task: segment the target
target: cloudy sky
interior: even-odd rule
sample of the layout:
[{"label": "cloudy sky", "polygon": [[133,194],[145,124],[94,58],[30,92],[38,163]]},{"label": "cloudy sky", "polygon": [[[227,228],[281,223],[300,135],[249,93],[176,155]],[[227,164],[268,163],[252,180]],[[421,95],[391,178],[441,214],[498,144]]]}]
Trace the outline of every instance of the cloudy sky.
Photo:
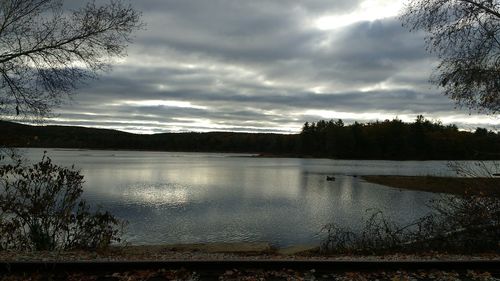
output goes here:
[{"label": "cloudy sky", "polygon": [[236,131],[297,133],[305,121],[340,118],[349,123],[355,120],[362,122],[398,118],[410,122],[419,114],[467,129],[479,126],[499,130],[500,118],[457,109],[452,101],[440,94],[438,89],[428,83],[429,76],[437,61],[425,51],[423,34],[409,32],[402,27],[398,17],[403,1],[397,0],[275,0],[236,1],[232,0],[133,0],[133,5],[143,13],[146,29],[136,33],[135,41],[129,48],[127,57],[114,62],[113,70],[78,90],[71,102],[54,112],[58,115],[47,123],[112,128],[133,132],[148,133],[179,131]]}]

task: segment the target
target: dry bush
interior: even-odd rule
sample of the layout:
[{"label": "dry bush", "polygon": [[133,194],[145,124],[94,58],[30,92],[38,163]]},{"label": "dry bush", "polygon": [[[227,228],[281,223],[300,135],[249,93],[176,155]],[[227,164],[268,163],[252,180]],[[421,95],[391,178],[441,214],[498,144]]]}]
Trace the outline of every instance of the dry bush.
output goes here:
[{"label": "dry bush", "polygon": [[384,216],[383,212],[376,210],[370,212],[370,216],[365,221],[365,225],[358,234],[348,229],[339,228],[336,224],[326,225],[323,230],[324,238],[321,244],[321,250],[325,253],[345,253],[378,254],[393,252],[414,252],[433,251],[465,253],[500,251],[500,196],[481,192],[484,183],[481,179],[492,177],[497,172],[499,167],[498,162],[490,166],[483,162],[478,162],[471,166],[459,163],[449,164],[461,176],[478,178],[477,182],[462,196],[442,195],[439,199],[431,201],[429,205],[431,211],[428,215],[409,224],[403,225],[390,220]]},{"label": "dry bush", "polygon": [[58,166],[52,163],[51,158],[44,156],[40,162],[30,165],[20,161],[0,166],[0,249],[39,250],[74,249],[92,249],[105,247],[114,242],[119,242],[123,223],[108,212],[92,211],[85,201],[80,198],[82,194],[83,177],[78,170]]}]

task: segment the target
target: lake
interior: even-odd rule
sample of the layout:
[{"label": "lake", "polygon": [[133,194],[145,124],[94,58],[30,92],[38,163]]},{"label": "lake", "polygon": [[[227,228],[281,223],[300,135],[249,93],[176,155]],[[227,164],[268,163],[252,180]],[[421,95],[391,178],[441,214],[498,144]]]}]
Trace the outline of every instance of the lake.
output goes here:
[{"label": "lake", "polygon": [[[448,168],[445,161],[381,161],[275,158],[261,158],[232,154],[151,152],[45,149],[56,164],[69,166],[75,164],[85,177],[84,196],[91,204],[99,205],[113,213],[118,217],[128,221],[125,239],[132,244],[153,244],[209,242],[270,242],[273,246],[282,247],[297,244],[317,244],[320,240],[318,233],[325,224],[334,222],[358,230],[369,209],[380,209],[393,219],[402,223],[411,221],[428,213],[426,203],[438,195],[430,193],[397,189],[365,182],[357,175],[421,175],[454,176],[454,172]],[[44,149],[22,149],[26,157],[35,161],[41,160]],[[336,176],[336,181],[326,181],[326,175]]]}]

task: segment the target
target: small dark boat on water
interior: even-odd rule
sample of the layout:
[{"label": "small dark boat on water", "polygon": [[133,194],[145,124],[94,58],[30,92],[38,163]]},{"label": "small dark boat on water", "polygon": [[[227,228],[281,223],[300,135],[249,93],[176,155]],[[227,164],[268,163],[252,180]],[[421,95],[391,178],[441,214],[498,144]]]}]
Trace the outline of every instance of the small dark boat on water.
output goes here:
[{"label": "small dark boat on water", "polygon": [[335,181],[335,177],[333,176],[327,176],[326,179],[328,181]]}]

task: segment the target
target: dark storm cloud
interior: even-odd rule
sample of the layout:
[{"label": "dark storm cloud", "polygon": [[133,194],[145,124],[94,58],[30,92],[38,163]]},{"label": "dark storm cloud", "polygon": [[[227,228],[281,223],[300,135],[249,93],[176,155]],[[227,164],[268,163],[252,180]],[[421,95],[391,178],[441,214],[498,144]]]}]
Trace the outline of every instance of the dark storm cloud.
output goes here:
[{"label": "dark storm cloud", "polygon": [[[322,16],[355,12],[361,1],[329,1],[325,0],[299,1],[241,1],[219,0],[202,1],[186,0],[145,0],[132,2],[143,14],[147,29],[138,33],[135,42],[130,46],[128,59],[116,64],[111,72],[81,88],[74,97],[74,101],[62,107],[53,123],[109,127],[142,132],[214,130],[296,132],[304,121],[313,121],[322,117],[317,111],[330,111],[362,117],[366,113],[378,113],[382,116],[392,116],[425,114],[432,117],[468,114],[456,110],[452,102],[428,85],[428,78],[435,60],[425,52],[423,36],[403,29],[398,19],[390,18],[368,22],[362,21],[336,29],[320,30],[314,23]],[[69,6],[76,7],[76,2],[70,2]]]}]

